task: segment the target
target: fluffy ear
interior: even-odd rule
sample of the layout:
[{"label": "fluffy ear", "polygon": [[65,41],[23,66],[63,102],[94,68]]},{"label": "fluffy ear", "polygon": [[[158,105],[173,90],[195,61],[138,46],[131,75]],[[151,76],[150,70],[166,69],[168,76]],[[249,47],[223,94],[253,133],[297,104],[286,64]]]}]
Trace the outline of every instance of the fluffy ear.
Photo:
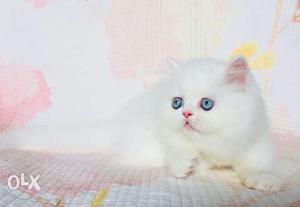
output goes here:
[{"label": "fluffy ear", "polygon": [[229,83],[236,83],[241,84],[245,83],[248,73],[249,69],[247,61],[243,56],[238,56],[231,59],[228,64],[226,74],[226,81]]},{"label": "fluffy ear", "polygon": [[174,69],[178,69],[180,65],[180,63],[176,60],[172,58],[168,58],[167,61],[167,65],[168,63],[169,68]]}]

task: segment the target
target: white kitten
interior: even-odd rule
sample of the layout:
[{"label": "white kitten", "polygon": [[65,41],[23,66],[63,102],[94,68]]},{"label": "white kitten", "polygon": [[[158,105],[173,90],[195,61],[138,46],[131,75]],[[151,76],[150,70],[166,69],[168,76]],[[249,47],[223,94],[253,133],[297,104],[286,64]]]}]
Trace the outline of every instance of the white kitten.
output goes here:
[{"label": "white kitten", "polygon": [[276,165],[268,121],[260,91],[248,67],[246,60],[238,56],[227,63],[213,59],[196,59],[181,64],[171,61],[170,65],[174,69],[172,74],[155,87],[150,89],[145,95],[132,102],[121,118],[120,137],[124,137],[120,142],[122,155],[132,162],[139,164],[148,163],[160,165],[166,162],[170,169],[171,173],[177,177],[186,177],[194,170],[195,164],[199,163],[200,167],[221,167],[228,166],[233,168],[237,173],[242,183],[251,188],[266,191],[276,191],[280,189],[280,181],[276,171]]},{"label": "white kitten", "polygon": [[177,177],[185,177],[194,171],[194,168],[230,166],[236,171],[242,183],[251,188],[266,191],[275,191],[280,190],[280,181],[276,172],[276,161],[274,157],[268,122],[260,91],[249,69],[245,59],[241,57],[237,57],[228,62],[212,59],[195,59],[180,64],[173,60],[169,62],[173,71],[159,83],[129,103],[127,108],[110,124],[105,133],[98,127],[70,129],[70,134],[48,131],[43,135],[30,132],[26,136],[20,132],[22,138],[15,139],[18,148],[40,150],[48,150],[55,151],[59,150],[100,151],[104,148],[118,152],[122,161],[127,164],[142,166],[159,166],[168,165],[172,174]]}]

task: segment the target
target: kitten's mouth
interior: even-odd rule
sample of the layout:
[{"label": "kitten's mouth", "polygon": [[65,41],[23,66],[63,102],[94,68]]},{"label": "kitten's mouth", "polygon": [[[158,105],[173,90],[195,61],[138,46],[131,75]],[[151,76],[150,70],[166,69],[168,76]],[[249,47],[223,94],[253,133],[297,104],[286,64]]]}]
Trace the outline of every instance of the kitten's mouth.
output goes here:
[{"label": "kitten's mouth", "polygon": [[184,128],[194,130],[194,129],[190,123],[188,122],[190,121],[185,121],[184,126]]},{"label": "kitten's mouth", "polygon": [[185,121],[184,128],[191,128],[191,126],[189,122],[187,121]]},{"label": "kitten's mouth", "polygon": [[188,120],[187,119],[184,123],[184,129],[190,130],[200,133],[200,131],[196,129],[192,126]]}]

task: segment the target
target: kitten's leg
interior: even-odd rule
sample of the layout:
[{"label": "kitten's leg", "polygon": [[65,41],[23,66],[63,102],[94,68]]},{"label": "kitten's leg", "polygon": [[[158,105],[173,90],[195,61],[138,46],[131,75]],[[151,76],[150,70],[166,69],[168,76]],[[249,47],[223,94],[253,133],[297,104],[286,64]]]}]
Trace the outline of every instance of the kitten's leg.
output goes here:
[{"label": "kitten's leg", "polygon": [[212,167],[210,164],[205,161],[202,160],[198,161],[197,159],[197,163],[195,169],[195,174],[200,175],[205,175],[209,174]]},{"label": "kitten's leg", "polygon": [[163,139],[163,141],[165,152],[165,156],[167,163],[167,164],[172,175],[179,178],[184,178],[186,177],[193,172],[196,159],[198,154],[196,149],[189,142],[185,140],[180,136],[175,134],[171,134],[173,135],[169,135]]},{"label": "kitten's leg", "polygon": [[239,177],[242,183],[249,188],[263,191],[267,191],[272,192],[281,190],[281,180],[277,172],[277,168],[274,166],[277,164],[275,160],[273,151],[271,143],[261,142],[253,147],[246,155],[242,157],[234,168],[238,174]]},{"label": "kitten's leg", "polygon": [[197,158],[197,161],[195,169],[195,174],[200,175],[206,175],[210,173],[210,171],[214,166],[214,165],[207,161],[202,154],[199,154]]}]

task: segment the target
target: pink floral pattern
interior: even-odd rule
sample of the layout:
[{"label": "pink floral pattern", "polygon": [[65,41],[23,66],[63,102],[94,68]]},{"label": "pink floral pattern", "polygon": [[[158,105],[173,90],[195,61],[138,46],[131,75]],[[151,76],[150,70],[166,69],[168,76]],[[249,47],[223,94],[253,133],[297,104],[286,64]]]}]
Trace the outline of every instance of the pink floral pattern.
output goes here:
[{"label": "pink floral pattern", "polygon": [[21,65],[17,64],[13,65],[6,65],[0,64],[0,130],[4,129],[8,127],[16,126],[25,124],[30,120],[40,111],[47,109],[51,105],[50,100],[50,91],[45,81],[41,72],[31,66]]},{"label": "pink floral pattern", "polygon": [[27,0],[25,1],[31,4],[36,8],[43,8],[47,6],[50,1],[53,1],[51,0]]}]

